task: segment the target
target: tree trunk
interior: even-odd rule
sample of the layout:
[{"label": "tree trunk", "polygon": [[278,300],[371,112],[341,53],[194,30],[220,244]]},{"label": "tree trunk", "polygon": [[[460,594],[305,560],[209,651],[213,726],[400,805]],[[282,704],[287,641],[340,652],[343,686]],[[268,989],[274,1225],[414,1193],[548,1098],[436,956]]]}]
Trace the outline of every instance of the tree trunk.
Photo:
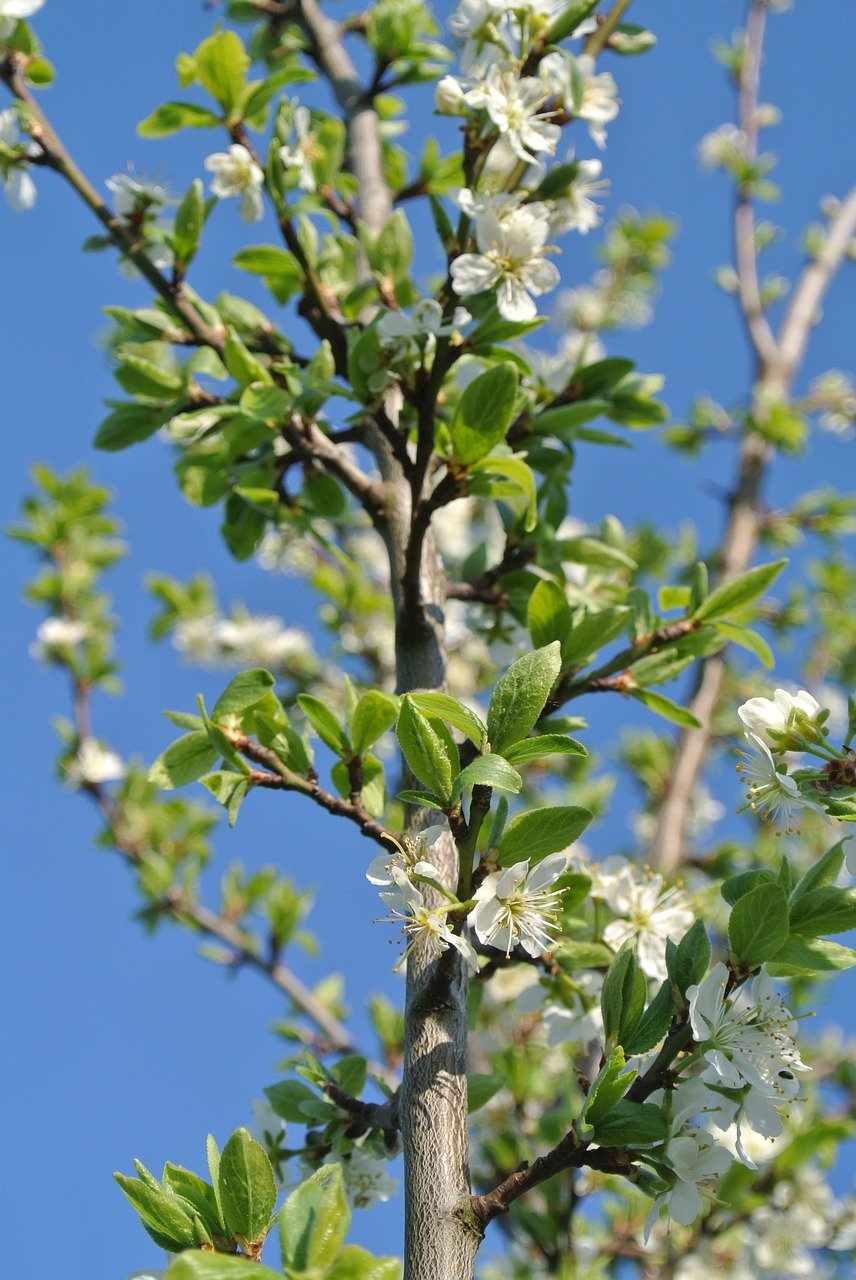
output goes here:
[{"label": "tree trunk", "polygon": [[[411,955],[408,960],[403,1078],[399,1111],[405,1162],[405,1280],[472,1280],[479,1237],[452,1212],[470,1193],[468,1159],[467,1102],[467,966],[458,952],[450,948],[439,958]],[[418,605],[404,603],[415,594],[403,590],[406,552],[411,529],[411,493],[399,467],[383,448],[375,449],[389,496],[385,534],[390,559],[396,627],[397,692],[444,688],[446,672],[444,627],[445,581],[432,535],[426,538],[421,562]],[[443,886],[456,892],[459,856],[450,835],[437,841],[430,850],[430,860],[437,866]],[[415,833],[430,820],[430,810],[414,813],[411,828]],[[431,906],[437,891],[424,889],[426,902]]]}]

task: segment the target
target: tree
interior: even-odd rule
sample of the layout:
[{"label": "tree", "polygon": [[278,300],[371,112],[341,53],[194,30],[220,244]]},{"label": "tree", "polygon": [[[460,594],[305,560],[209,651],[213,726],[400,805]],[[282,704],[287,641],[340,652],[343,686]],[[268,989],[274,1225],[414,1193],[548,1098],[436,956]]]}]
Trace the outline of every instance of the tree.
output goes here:
[{"label": "tree", "polygon": [[[72,675],[75,719],[63,729],[62,774],[97,803],[108,841],[136,873],[147,925],[173,918],[219,946],[218,958],[260,969],[293,1003],[294,1070],[267,1092],[274,1119],[209,1147],[208,1181],[168,1163],[160,1181],[142,1167],[118,1181],[153,1239],[174,1254],[170,1279],[276,1274],[264,1244],[290,1156],[303,1176],[278,1217],[285,1275],[396,1276],[399,1264],[345,1244],[350,1208],[400,1143],[405,1156],[406,1277],[469,1277],[488,1224],[510,1238],[502,1275],[602,1275],[622,1263],[665,1275],[732,1263],[751,1249],[767,1273],[805,1266],[806,1249],[849,1250],[849,1206],[825,1198],[805,1163],[851,1129],[824,1087],[852,1088],[848,1054],[797,1046],[792,1006],[809,1007],[819,977],[852,965],[854,952],[828,938],[856,924],[853,890],[839,882],[847,848],[833,824],[853,820],[855,704],[833,733],[831,697],[780,688],[764,698],[757,669],[795,637],[811,687],[852,688],[850,570],[837,541],[852,528],[852,501],[832,491],[807,494],[786,511],[765,511],[760,486],[777,453],[801,450],[813,421],[843,431],[855,415],[851,384],[833,373],[796,392],[809,334],[856,230],[856,193],[832,204],[805,236],[806,262],[786,303],[778,280],[761,280],[757,259],[776,234],[755,212],[774,192],[758,134],[774,120],[758,89],[767,2],[749,0],[745,28],[720,54],[735,86],[739,119],[704,139],[702,155],[734,180],[735,267],[720,274],[744,318],[755,370],[749,394],[732,410],[700,401],[685,425],[664,428],[666,446],[696,457],[715,435],[734,442],[738,465],[721,544],[705,555],[607,516],[596,529],[569,525],[567,487],[579,451],[625,445],[628,431],[666,423],[657,379],[600,350],[598,337],[648,308],[672,229],[667,219],[622,213],[605,234],[603,270],[571,299],[558,356],[525,346],[560,278],[551,254],[555,240],[599,223],[600,160],[561,158],[564,131],[602,147],[618,108],[615,80],[600,60],[645,53],[654,37],[623,20],[626,2],[506,10],[463,3],[452,18],[456,66],[427,7],[386,1],[337,23],[310,1],[231,3],[216,30],[176,64],[186,98],[157,107],[139,128],[150,139],[193,127],[228,135],[172,209],[165,186],[118,174],[107,204],[64,147],[36,98],[53,73],[28,22],[39,0],[0,0],[1,75],[13,102],[0,119],[4,184],[12,207],[32,205],[40,168],[62,176],[102,224],[86,248],[118,251],[154,290],[154,306],[108,308],[119,397],[95,434],[100,449],[123,450],[161,432],[176,449],[178,482],[192,506],[222,506],[224,539],[235,558],[288,559],[320,597],[340,651],[320,656],[304,634],[222,611],[209,581],[153,580],[161,611],[154,629],[200,660],[239,667],[212,706],[169,713],[179,735],[148,770],[129,765],[99,741],[89,713],[93,692],[115,681],[111,618],[99,576],[121,553],[105,492],[84,475],[39,471],[18,532],[44,559],[31,593],[50,613],[39,631],[40,654]],[[335,990],[306,990],[282,957],[298,938],[308,899],[282,871],[227,872],[220,906],[207,906],[198,887],[212,817],[195,802],[162,795],[199,779],[234,821],[259,787],[328,811],[334,840],[346,823],[376,847],[369,873],[407,944],[406,1011],[374,1002],[381,1061],[368,1064],[338,1015]],[[627,697],[652,717],[623,737],[622,759],[644,788],[635,859],[603,860],[576,843],[610,801],[572,703],[595,693]],[[243,245],[233,260],[273,295],[268,309],[227,293],[205,300],[189,280],[210,216],[233,196],[249,225],[271,212],[281,242]],[[742,730],[752,826],[710,844],[694,840],[706,771]],[[436,110],[461,126],[446,151],[429,138],[415,170],[395,140],[407,94],[436,81]],[[788,549],[811,530],[830,542],[807,631],[799,593],[772,598]],[[418,281],[411,221],[436,235],[446,264],[434,281]],[[311,77],[328,86],[337,106],[307,90],[311,110],[290,94]],[[447,615],[460,608],[459,659],[450,673]],[[659,689],[687,673],[678,701]],[[381,748],[394,730],[402,766]]]}]

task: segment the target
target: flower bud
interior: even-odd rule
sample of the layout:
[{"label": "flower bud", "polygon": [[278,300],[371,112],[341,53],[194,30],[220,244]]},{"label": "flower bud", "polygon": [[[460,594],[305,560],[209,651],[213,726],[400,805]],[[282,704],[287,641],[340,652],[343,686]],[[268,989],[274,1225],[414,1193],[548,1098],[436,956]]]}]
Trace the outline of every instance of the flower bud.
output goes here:
[{"label": "flower bud", "polygon": [[453,115],[461,115],[465,113],[464,92],[459,82],[452,75],[446,75],[438,83],[435,90],[435,106],[440,114]]}]

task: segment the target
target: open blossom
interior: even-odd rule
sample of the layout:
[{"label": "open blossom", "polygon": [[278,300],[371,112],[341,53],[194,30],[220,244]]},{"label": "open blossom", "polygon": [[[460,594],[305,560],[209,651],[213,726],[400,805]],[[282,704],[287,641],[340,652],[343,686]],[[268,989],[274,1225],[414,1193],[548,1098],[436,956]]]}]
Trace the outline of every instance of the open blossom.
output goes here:
[{"label": "open blossom", "polygon": [[116,213],[121,217],[127,217],[138,210],[149,211],[157,209],[170,202],[170,196],[167,187],[160,183],[135,177],[132,173],[119,173],[106,180],[105,184],[114,194],[114,205]]},{"label": "open blossom", "polygon": [[66,780],[70,786],[96,785],[106,782],[120,780],[126,775],[127,769],[121,758],[115,753],[105,748],[95,738],[85,738],[80,744],[75,755],[66,767]]},{"label": "open blossom", "polygon": [[561,133],[560,127],[552,122],[553,111],[544,111],[545,91],[543,83],[533,76],[520,78],[512,72],[504,73],[494,66],[480,85],[465,95],[467,106],[484,109],[518,158],[527,164],[537,163],[539,153],[553,155]]},{"label": "open blossom", "polygon": [[523,321],[534,319],[538,311],[531,295],[538,296],[555,288],[560,278],[557,268],[545,258],[547,240],[550,233],[549,213],[545,205],[536,202],[522,206],[517,198],[478,200],[471,191],[462,191],[459,195],[459,205],[475,218],[478,253],[463,254],[454,260],[451,267],[453,287],[458,295],[463,297],[497,287],[497,308],[506,320]]},{"label": "open blossom", "polygon": [[204,160],[205,168],[215,175],[210,184],[211,192],[220,199],[241,195],[240,215],[243,221],[250,223],[261,220],[263,213],[261,189],[264,179],[264,172],[254,160],[246,147],[241,144],[232,144],[227,152],[213,153]]},{"label": "open blossom", "polygon": [[629,866],[604,895],[613,912],[627,918],[610,922],[603,931],[604,941],[617,952],[627,940],[634,940],[639,964],[645,974],[658,981],[666,979],[665,946],[667,940],[678,941],[693,924],[695,916],[684,893],[678,888],[663,889],[663,878],[659,874],[643,881]]},{"label": "open blossom", "polygon": [[750,755],[740,752],[740,761],[737,767],[747,784],[747,806],[764,821],[772,825],[777,834],[800,834],[795,819],[795,812],[804,807],[825,816],[823,808],[802,795],[795,781],[787,772],[784,762],[775,760],[769,748],[761,738],[752,733],[743,735],[754,753]]},{"label": "open blossom", "polygon": [[34,658],[51,658],[57,655],[57,652],[82,643],[89,635],[89,626],[85,622],[62,617],[51,617],[44,620],[39,626],[36,633],[36,640],[30,647],[30,656]]},{"label": "open blossom", "polygon": [[419,357],[423,348],[427,356],[433,355],[438,337],[450,337],[453,343],[459,343],[461,339],[461,329],[472,320],[472,316],[463,306],[456,307],[452,316],[444,319],[441,305],[434,299],[422,299],[415,304],[411,312],[390,310],[383,314],[377,322],[377,333],[383,346],[393,349],[397,356]]},{"label": "open blossom", "polygon": [[592,197],[605,194],[609,187],[609,179],[601,179],[602,163],[599,159],[578,161],[577,175],[566,196],[550,201],[550,229],[552,237],[574,229],[584,235],[601,223],[600,212],[601,208]]},{"label": "open blossom", "polygon": [[310,130],[311,114],[308,107],[297,105],[294,112],[294,129],[295,139],[292,145],[281,146],[279,154],[281,161],[286,169],[297,168],[299,185],[305,191],[315,191],[316,184],[311,162],[320,154],[314,133]]},{"label": "open blossom", "polygon": [[783,689],[776,689],[772,700],[762,697],[751,698],[738,708],[738,715],[749,734],[754,735],[774,750],[783,749],[782,737],[791,725],[800,728],[800,722],[805,720],[814,721],[823,709],[814,697],[804,689],[792,694]]},{"label": "open blossom", "polygon": [[[14,211],[26,211],[34,205],[37,194],[36,186],[24,164],[4,161],[0,173],[4,187],[4,194],[7,202]],[[18,128],[18,118],[14,109],[8,108],[0,111],[0,143],[11,148],[19,148],[22,142]]]},{"label": "open blossom", "polygon": [[[401,922],[406,944],[404,954],[396,970],[411,953],[426,951],[437,957],[452,945],[464,958],[474,973],[478,968],[478,960],[470,943],[461,935],[453,933],[443,914],[426,906],[422,892],[410,879],[406,871],[392,862],[387,869],[392,887],[383,891],[379,895],[390,909],[390,921]],[[437,876],[437,870],[427,863],[417,863],[412,870],[418,874]],[[376,884],[378,859],[374,859],[370,868]]]},{"label": "open blossom", "polygon": [[547,91],[561,98],[567,110],[576,117],[587,122],[589,135],[601,150],[606,146],[606,126],[618,116],[620,103],[617,94],[617,84],[609,72],[595,73],[595,61],[593,57],[583,54],[576,58],[576,68],[582,79],[582,96],[575,105],[572,78],[573,60],[563,53],[555,52],[544,58],[539,65],[539,75]]},{"label": "open blossom", "polygon": [[705,135],[699,144],[698,152],[701,163],[710,168],[732,168],[743,162],[746,154],[747,141],[745,133],[734,125],[727,123]]},{"label": "open blossom", "polygon": [[29,18],[42,7],[44,0],[0,0],[0,40],[7,38],[12,32],[18,20]]},{"label": "open blossom", "polygon": [[509,868],[488,875],[475,893],[476,903],[468,919],[480,941],[509,954],[518,945],[531,956],[536,957],[548,953],[553,943],[549,933],[557,930],[557,908],[562,894],[550,888],[566,870],[568,858],[564,853],[556,853],[545,858],[530,870],[529,860],[521,861]]},{"label": "open blossom", "polygon": [[759,974],[748,988],[726,997],[727,967],[720,961],[701,984],[690,986],[687,991],[693,1038],[704,1050],[703,1057],[708,1064],[702,1079],[729,1088],[739,1088],[748,1084],[765,1096],[793,1097],[795,1093],[793,1071],[810,1070],[802,1062],[795,1041],[796,1025],[766,973]]}]

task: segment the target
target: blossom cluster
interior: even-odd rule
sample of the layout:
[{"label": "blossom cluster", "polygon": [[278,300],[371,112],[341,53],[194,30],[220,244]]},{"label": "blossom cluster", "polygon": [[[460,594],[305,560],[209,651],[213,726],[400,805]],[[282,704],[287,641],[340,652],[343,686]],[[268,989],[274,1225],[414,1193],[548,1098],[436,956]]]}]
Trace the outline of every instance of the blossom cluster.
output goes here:
[{"label": "blossom cluster", "polygon": [[773,698],[756,697],[739,706],[738,714],[745,728],[744,736],[751,753],[738,752],[741,758],[737,768],[747,783],[747,808],[772,825],[777,834],[799,834],[795,816],[802,808],[825,816],[825,809],[819,798],[827,785],[823,770],[807,773],[794,770],[792,753],[801,751],[813,754],[822,759],[825,769],[839,757],[825,743],[827,732],[823,726],[829,713],[805,689],[792,694],[783,689],[776,689]]},{"label": "blossom cluster", "polygon": [[[465,118],[469,145],[484,153],[478,183],[459,192],[456,203],[475,226],[475,246],[452,262],[452,284],[457,295],[462,298],[496,288],[499,314],[510,321],[528,321],[538,313],[534,298],[553,290],[559,282],[558,269],[546,256],[558,251],[552,241],[567,230],[586,232],[599,223],[599,209],[593,198],[604,190],[600,159],[574,161],[573,151],[566,160],[572,176],[563,193],[547,199],[532,197],[557,152],[562,127],[574,118],[584,120],[597,147],[605,147],[606,127],[618,114],[615,79],[608,73],[596,73],[592,56],[561,51],[530,58],[531,42],[547,30],[562,6],[535,4],[514,8],[478,0],[462,0],[448,24],[460,43],[460,75],[446,75],[438,84],[434,102],[439,113]],[[592,28],[588,21],[570,35],[571,40],[585,36]]]},{"label": "blossom cluster", "polygon": [[300,627],[284,627],[278,617],[248,614],[231,618],[224,618],[216,615],[187,619],[178,623],[172,637],[174,646],[190,660],[200,665],[216,669],[226,666],[260,666],[274,670],[305,673],[317,667],[310,636]]}]

